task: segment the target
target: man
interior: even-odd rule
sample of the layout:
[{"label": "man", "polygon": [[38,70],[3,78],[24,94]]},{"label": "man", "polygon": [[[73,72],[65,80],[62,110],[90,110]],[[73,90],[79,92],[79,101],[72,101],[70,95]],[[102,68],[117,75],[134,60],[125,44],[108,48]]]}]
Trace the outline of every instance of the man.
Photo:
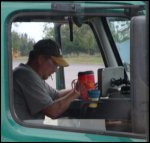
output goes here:
[{"label": "man", "polygon": [[69,64],[65,61],[60,53],[60,48],[59,50],[58,46],[53,40],[49,39],[44,39],[46,40],[41,40],[37,42],[34,46],[32,51],[30,51],[29,56],[29,58],[27,64],[20,64],[13,72],[14,94],[14,103],[15,111],[20,120],[40,119],[44,119],[45,114],[46,115],[53,119],[58,117],[68,109],[72,101],[80,96],[78,91],[77,88],[66,90],[58,91],[49,86],[45,81],[49,76],[55,72],[56,72],[58,66],[62,66],[65,67]]}]

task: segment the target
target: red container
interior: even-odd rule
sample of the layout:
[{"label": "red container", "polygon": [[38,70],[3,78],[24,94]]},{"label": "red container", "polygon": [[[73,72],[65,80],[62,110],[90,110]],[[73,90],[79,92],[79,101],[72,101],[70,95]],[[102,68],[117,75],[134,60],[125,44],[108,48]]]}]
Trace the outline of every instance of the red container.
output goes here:
[{"label": "red container", "polygon": [[83,72],[79,72],[78,75],[78,80],[80,89],[80,93],[83,100],[88,100],[88,90],[95,89],[96,88],[95,85],[94,72],[92,71],[87,71]]}]

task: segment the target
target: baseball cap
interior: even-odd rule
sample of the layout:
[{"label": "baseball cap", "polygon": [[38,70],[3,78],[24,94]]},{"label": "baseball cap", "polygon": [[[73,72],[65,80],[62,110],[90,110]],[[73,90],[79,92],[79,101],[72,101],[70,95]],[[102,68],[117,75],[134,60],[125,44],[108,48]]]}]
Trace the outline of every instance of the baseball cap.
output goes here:
[{"label": "baseball cap", "polygon": [[61,53],[61,49],[59,47],[56,42],[50,39],[42,39],[44,40],[39,40],[33,47],[33,51],[37,53],[40,53],[42,55],[47,55],[51,57],[51,58],[57,65],[65,67],[66,67],[70,65],[66,62]]}]

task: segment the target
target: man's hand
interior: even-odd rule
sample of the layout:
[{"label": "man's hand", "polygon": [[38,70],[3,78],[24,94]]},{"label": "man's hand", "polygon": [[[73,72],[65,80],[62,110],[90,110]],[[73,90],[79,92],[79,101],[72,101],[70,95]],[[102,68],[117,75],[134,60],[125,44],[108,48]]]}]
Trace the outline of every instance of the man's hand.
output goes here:
[{"label": "man's hand", "polygon": [[75,80],[73,80],[71,84],[72,88],[73,90],[74,88],[74,92],[79,95],[80,95],[80,92],[79,83],[76,78]]}]

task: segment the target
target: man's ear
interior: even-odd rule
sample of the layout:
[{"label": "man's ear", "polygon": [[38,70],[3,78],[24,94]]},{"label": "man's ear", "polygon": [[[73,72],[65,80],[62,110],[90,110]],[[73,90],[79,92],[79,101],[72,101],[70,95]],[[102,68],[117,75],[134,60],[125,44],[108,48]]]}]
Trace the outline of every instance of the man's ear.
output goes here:
[{"label": "man's ear", "polygon": [[45,61],[45,59],[41,54],[38,58],[38,63],[39,65],[43,65]]}]

